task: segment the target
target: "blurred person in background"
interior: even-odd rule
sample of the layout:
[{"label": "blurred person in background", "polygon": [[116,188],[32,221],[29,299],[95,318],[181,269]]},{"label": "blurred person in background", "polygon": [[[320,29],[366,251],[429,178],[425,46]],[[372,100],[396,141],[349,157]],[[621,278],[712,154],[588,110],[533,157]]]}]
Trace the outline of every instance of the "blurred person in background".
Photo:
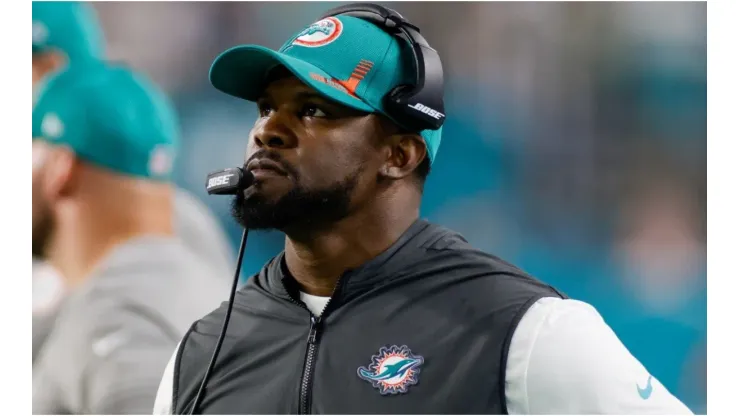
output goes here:
[{"label": "blurred person in background", "polygon": [[639,186],[639,191],[623,204],[618,239],[613,251],[613,259],[616,278],[612,285],[611,295],[620,299],[620,312],[609,313],[615,329],[628,347],[642,358],[643,362],[665,377],[671,390],[681,394],[687,404],[700,411],[706,401],[705,384],[707,311],[706,246],[702,238],[703,231],[700,222],[700,200],[687,188],[691,181],[681,181],[682,176],[677,174],[667,178],[656,178],[656,174]]},{"label": "blurred person in background", "polygon": [[33,254],[53,267],[62,277],[68,292],[33,367],[33,414],[141,414],[151,410],[158,383],[170,353],[193,320],[217,306],[225,296],[226,280],[212,272],[211,264],[198,256],[175,234],[173,208],[176,192],[169,180],[179,141],[178,120],[166,96],[146,78],[125,68],[101,62],[68,67],[46,79],[33,110]]},{"label": "blurred person in background", "polygon": [[[442,129],[415,128],[388,104],[387,93],[416,78],[408,41],[391,28],[408,24],[384,9],[366,5],[354,16],[336,9],[292,36],[278,51],[255,45],[241,45],[221,53],[211,65],[210,81],[219,91],[257,104],[259,116],[249,135],[243,169],[252,173],[256,180],[234,198],[233,214],[238,223],[247,229],[278,229],[286,234],[284,249],[237,293],[229,330],[203,397],[199,393],[227,312],[225,305],[195,323],[178,345],[163,376],[154,410],[157,414],[332,413],[619,414],[691,414],[627,349],[591,305],[571,299],[497,257],[472,248],[461,235],[418,218],[426,177],[439,154]],[[425,61],[425,76],[442,75],[436,61]],[[429,86],[425,94],[443,94]]]},{"label": "blurred person in background", "polygon": [[[33,2],[33,48],[32,61],[34,104],[39,92],[50,75],[58,72],[69,65],[81,66],[105,60],[105,39],[91,3],[63,2]],[[186,243],[191,255],[198,257],[210,266],[209,274],[227,279],[232,274],[233,258],[232,248],[218,221],[202,202],[185,190],[176,187],[174,192],[175,234]],[[63,298],[65,288],[58,274],[38,259],[33,260],[33,357],[34,361],[55,317],[54,312]]]}]

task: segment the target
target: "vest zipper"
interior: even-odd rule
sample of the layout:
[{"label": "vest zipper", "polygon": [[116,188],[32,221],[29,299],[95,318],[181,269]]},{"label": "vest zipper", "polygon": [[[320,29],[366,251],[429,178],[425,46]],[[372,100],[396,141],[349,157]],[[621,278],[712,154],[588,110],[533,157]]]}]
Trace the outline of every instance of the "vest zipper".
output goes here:
[{"label": "vest zipper", "polygon": [[322,319],[333,299],[342,279],[340,276],[333,290],[332,295],[319,316],[315,316],[306,306],[304,303],[296,300],[291,296],[291,302],[301,307],[309,312],[311,316],[311,321],[307,343],[306,355],[301,382],[299,402],[299,414],[304,415],[311,414],[310,407],[311,404],[310,399],[312,389],[315,358],[320,338]]},{"label": "vest zipper", "polygon": [[314,366],[316,353],[318,346],[320,334],[321,317],[316,317],[312,315],[311,320],[311,324],[307,344],[306,360],[305,361],[300,393],[300,403],[299,414],[304,415],[310,414],[310,399],[313,381]]}]

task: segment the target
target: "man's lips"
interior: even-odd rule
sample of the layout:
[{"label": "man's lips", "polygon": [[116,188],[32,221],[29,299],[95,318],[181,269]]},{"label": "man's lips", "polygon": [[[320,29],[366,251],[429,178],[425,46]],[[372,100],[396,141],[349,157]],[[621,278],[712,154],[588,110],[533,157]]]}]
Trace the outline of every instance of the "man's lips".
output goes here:
[{"label": "man's lips", "polygon": [[260,176],[270,175],[275,176],[273,175],[287,176],[286,170],[278,163],[268,159],[256,159],[249,162],[246,167],[248,171],[255,175],[255,177]]}]

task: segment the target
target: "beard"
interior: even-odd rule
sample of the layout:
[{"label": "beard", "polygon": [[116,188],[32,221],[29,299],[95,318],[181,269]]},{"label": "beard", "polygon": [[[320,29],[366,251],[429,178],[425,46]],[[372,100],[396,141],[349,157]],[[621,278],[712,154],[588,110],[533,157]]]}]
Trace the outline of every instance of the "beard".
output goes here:
[{"label": "beard", "polygon": [[46,209],[42,209],[38,216],[38,220],[33,221],[32,230],[32,255],[37,258],[44,259],[46,258],[46,253],[49,242],[54,229],[54,224],[53,215]]},{"label": "beard", "polygon": [[299,184],[282,196],[276,202],[271,202],[258,192],[251,194],[247,199],[241,193],[233,199],[231,213],[235,220],[244,227],[251,230],[263,230],[276,229],[282,231],[292,228],[307,228],[314,229],[329,225],[347,217],[350,213],[350,203],[353,192],[357,185],[362,167],[342,180],[322,189],[309,190]]}]

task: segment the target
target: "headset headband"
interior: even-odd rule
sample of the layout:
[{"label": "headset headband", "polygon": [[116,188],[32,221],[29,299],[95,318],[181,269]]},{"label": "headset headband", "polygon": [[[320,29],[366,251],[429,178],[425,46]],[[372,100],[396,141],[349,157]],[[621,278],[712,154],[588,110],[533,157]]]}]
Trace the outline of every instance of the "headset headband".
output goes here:
[{"label": "headset headband", "polygon": [[337,7],[328,11],[322,18],[342,15],[356,17],[374,24],[390,34],[402,37],[411,47],[413,58],[415,78],[415,85],[401,85],[394,88],[385,96],[385,105],[390,117],[407,129],[416,132],[424,130],[437,130],[442,126],[446,118],[443,99],[444,87],[444,80],[442,64],[437,51],[430,47],[428,43],[421,34],[419,28],[410,23],[397,12],[379,5],[368,3],[356,3]]}]

